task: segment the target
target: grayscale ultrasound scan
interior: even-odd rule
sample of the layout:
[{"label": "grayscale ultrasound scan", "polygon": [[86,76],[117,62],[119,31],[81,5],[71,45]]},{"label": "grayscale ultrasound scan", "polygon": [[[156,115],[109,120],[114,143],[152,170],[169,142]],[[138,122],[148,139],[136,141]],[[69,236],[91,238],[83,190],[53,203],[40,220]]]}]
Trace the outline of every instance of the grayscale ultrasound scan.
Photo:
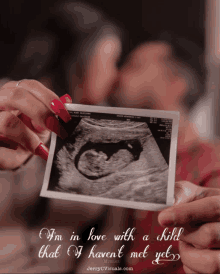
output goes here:
[{"label": "grayscale ultrasound scan", "polygon": [[178,123],[178,114],[175,112],[161,112],[149,110],[125,109],[68,104],[68,110],[72,117],[72,120],[66,124],[62,124],[68,132],[69,136],[64,141],[54,134],[51,141],[50,155],[48,160],[45,178],[41,196],[113,205],[132,208],[155,209],[168,205],[172,200],[175,174],[175,164],[176,146]]}]

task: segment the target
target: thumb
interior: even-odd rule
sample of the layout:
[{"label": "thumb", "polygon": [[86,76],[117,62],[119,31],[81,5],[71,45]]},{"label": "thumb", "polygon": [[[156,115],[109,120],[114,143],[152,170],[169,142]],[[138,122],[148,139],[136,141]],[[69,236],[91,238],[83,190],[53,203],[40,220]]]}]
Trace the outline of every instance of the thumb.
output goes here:
[{"label": "thumb", "polygon": [[180,203],[185,203],[193,201],[196,195],[197,189],[201,187],[198,187],[198,186],[187,181],[180,181],[175,183],[175,195],[174,193],[175,199],[175,205],[182,204]]},{"label": "thumb", "polygon": [[220,190],[215,188],[210,188],[198,186],[194,184],[187,181],[181,181],[175,183],[175,201],[174,205],[178,205],[184,203],[186,203],[201,199],[205,197],[220,195]]}]

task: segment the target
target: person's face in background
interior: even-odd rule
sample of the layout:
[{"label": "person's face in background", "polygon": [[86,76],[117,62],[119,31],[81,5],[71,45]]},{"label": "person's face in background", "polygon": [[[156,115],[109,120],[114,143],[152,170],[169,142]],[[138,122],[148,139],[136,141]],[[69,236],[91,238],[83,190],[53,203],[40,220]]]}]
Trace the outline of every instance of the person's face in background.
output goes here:
[{"label": "person's face in background", "polygon": [[181,99],[187,91],[187,84],[185,80],[177,75],[177,63],[172,56],[171,47],[167,44],[160,42],[150,42],[152,43],[147,43],[140,46],[130,54],[127,62],[120,71],[120,80],[118,84],[118,91],[115,95],[119,103],[123,106],[156,109],[175,111],[176,110],[180,111],[182,108]]},{"label": "person's face in background", "polygon": [[77,96],[77,102],[89,104],[105,104],[113,101],[114,105],[121,107],[144,108],[173,111],[180,111],[180,122],[179,137],[184,138],[185,130],[188,125],[188,113],[182,104],[183,96],[187,93],[188,89],[186,80],[178,75],[178,66],[182,66],[173,58],[171,47],[167,44],[160,42],[156,42],[146,43],[140,46],[132,52],[125,63],[118,72],[116,64],[121,52],[121,45],[119,40],[108,38],[99,41],[95,49],[93,54],[87,64],[86,71],[82,84],[76,88],[71,89]]},{"label": "person's face in background", "polygon": [[167,44],[160,42],[149,42],[151,43],[146,43],[140,46],[131,53],[127,61],[120,71],[116,90],[112,96],[112,100],[116,106],[136,108],[145,108],[180,112],[179,140],[184,141],[186,128],[189,124],[188,117],[188,112],[184,106],[183,99],[188,91],[187,81],[178,74],[178,67],[182,65],[173,58],[171,47]]},{"label": "person's face in background", "polygon": [[91,55],[83,62],[85,62],[83,70],[80,69],[81,73],[80,77],[76,74],[72,73],[70,67],[69,75],[69,79],[70,91],[74,101],[79,103],[86,104],[91,104],[96,105],[103,104],[108,96],[112,86],[116,82],[118,75],[117,63],[121,53],[121,42],[118,36],[106,36],[97,41],[94,48],[91,49]]}]

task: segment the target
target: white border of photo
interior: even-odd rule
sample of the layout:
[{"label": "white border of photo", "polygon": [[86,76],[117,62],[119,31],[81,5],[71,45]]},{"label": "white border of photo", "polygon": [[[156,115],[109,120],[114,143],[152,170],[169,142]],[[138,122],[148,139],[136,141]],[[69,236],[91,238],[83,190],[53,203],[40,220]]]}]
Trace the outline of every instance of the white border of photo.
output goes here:
[{"label": "white border of photo", "polygon": [[89,196],[85,195],[64,193],[55,191],[48,190],[49,183],[50,179],[50,175],[52,167],[56,145],[56,141],[57,137],[55,133],[52,133],[51,139],[51,143],[49,153],[43,184],[40,196],[50,198],[82,202],[114,206],[144,210],[159,211],[165,208],[172,206],[174,202],[175,173],[176,166],[177,144],[178,133],[179,117],[179,112],[173,111],[154,110],[144,109],[121,108],[105,107],[88,105],[72,104],[65,104],[67,110],[83,112],[90,112],[110,114],[114,114],[135,116],[148,117],[159,118],[172,119],[171,141],[169,161],[169,169],[168,182],[166,204],[147,203],[133,201],[129,201],[123,200]]}]

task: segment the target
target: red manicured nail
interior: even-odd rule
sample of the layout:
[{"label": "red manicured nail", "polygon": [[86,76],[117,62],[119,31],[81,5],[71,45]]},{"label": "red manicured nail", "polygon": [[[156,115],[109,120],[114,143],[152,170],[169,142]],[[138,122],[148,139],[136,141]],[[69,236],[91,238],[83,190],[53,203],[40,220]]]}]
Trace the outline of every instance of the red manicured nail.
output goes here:
[{"label": "red manicured nail", "polygon": [[15,150],[18,148],[18,144],[15,142],[4,136],[0,136],[0,147],[3,147]]},{"label": "red manicured nail", "polygon": [[49,153],[48,154],[48,150],[46,146],[42,143],[40,143],[38,147],[37,147],[35,151],[35,155],[39,156],[46,161],[47,161]]},{"label": "red manicured nail", "polygon": [[8,148],[15,150],[19,149],[18,148],[18,144],[14,143],[10,144],[10,147]]},{"label": "red manicured nail", "polygon": [[4,136],[0,136],[0,141],[3,141],[10,142],[12,141],[8,138]]},{"label": "red manicured nail", "polygon": [[67,138],[68,136],[67,132],[66,131],[60,124],[56,117],[55,117],[51,115],[46,118],[45,123],[48,129],[54,132],[60,137],[63,139]]},{"label": "red manicured nail", "polygon": [[66,94],[62,96],[61,95],[60,99],[62,103],[72,103],[72,97],[71,99],[70,95]]},{"label": "red manicured nail", "polygon": [[24,115],[26,114],[21,113],[18,117],[23,123],[33,131],[36,129],[34,128],[31,120],[28,116]]},{"label": "red manicured nail", "polygon": [[2,147],[10,149],[17,150],[18,146],[18,144],[14,143],[9,144],[9,143],[4,142],[0,140],[0,147]]},{"label": "red manicured nail", "polygon": [[37,125],[34,126],[36,130],[40,133],[42,133],[45,129]]},{"label": "red manicured nail", "polygon": [[71,116],[70,115],[64,106],[59,100],[55,99],[54,99],[51,104],[51,107],[55,114],[59,116],[63,121],[67,123],[67,122],[71,120]]}]

